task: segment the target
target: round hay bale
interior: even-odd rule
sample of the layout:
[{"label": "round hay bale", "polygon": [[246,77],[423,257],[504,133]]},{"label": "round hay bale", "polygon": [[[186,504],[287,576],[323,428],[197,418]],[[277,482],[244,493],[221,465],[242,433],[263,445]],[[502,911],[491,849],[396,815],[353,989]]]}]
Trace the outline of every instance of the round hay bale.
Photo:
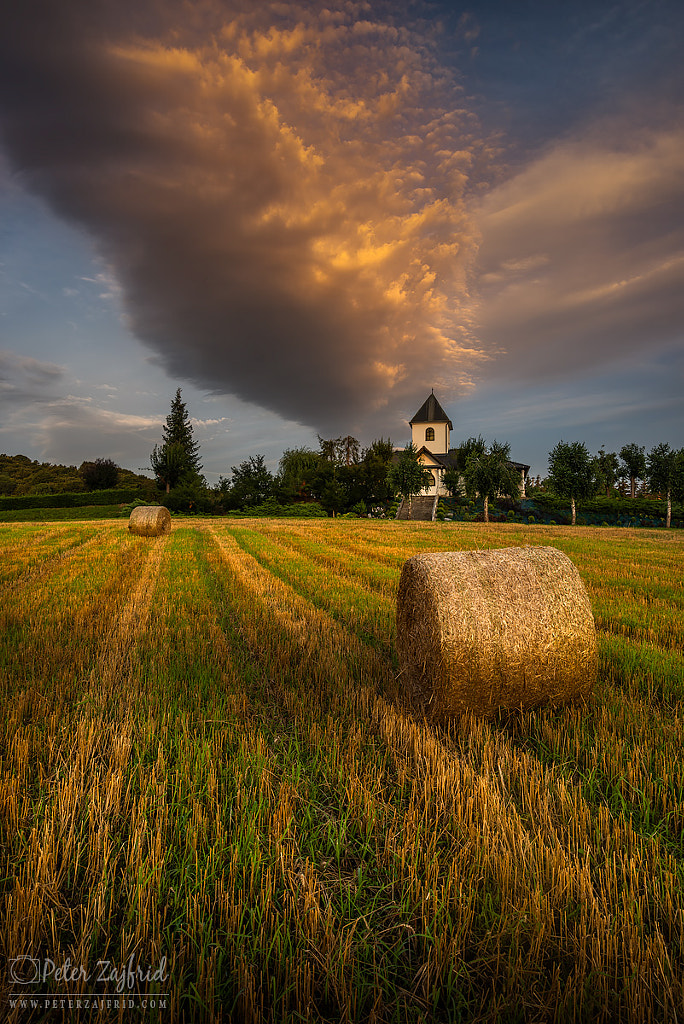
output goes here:
[{"label": "round hay bale", "polygon": [[397,645],[401,672],[410,696],[431,719],[439,720],[468,711],[490,718],[498,708],[525,709],[548,703],[557,704],[588,696],[597,674],[597,648],[594,622],[589,599],[576,567],[565,554],[553,547],[518,547],[502,549],[430,553],[411,557],[402,568],[397,601]]},{"label": "round hay bale", "polygon": [[162,506],[137,506],[131,512],[127,528],[135,535],[149,537],[156,537],[171,531],[171,516],[169,510]]}]

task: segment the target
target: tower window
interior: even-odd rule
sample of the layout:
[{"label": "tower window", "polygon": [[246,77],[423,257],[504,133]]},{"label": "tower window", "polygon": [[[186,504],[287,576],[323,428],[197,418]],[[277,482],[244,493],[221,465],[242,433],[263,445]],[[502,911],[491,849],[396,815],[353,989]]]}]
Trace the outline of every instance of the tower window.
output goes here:
[{"label": "tower window", "polygon": [[434,441],[435,437],[435,432],[433,427],[427,427],[425,434],[425,441]]}]

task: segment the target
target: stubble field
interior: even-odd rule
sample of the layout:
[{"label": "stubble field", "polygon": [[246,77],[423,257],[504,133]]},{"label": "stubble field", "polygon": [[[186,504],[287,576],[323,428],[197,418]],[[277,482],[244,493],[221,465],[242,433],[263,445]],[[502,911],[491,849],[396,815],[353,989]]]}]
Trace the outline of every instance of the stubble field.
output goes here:
[{"label": "stubble field", "polygon": [[[368,521],[176,520],[171,535],[153,540],[131,537],[121,521],[2,525],[2,712],[0,723],[0,952],[4,955],[0,1015],[14,1021],[63,1020],[457,1022],[684,1021],[684,594],[682,588],[684,537],[662,531],[389,523]],[[463,718],[442,729],[420,722],[404,703],[395,652],[395,600],[401,565],[417,551],[552,543],[575,561],[591,597],[599,637],[600,677],[589,705],[498,716],[492,723]],[[92,1011],[85,1004],[105,993],[112,1005]]]}]

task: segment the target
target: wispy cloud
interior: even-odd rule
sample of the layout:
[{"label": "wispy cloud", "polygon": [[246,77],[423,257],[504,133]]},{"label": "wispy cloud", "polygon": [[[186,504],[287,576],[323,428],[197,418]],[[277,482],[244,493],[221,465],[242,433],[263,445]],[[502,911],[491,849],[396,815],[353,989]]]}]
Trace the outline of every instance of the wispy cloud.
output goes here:
[{"label": "wispy cloud", "polygon": [[13,351],[0,351],[0,382],[5,400],[15,399],[15,401],[40,400],[50,395],[50,389],[64,378],[65,368],[53,363],[39,360]]},{"label": "wispy cloud", "polygon": [[508,375],[551,378],[624,359],[641,350],[652,355],[680,338],[684,312],[684,291],[681,286],[684,263],[684,134],[680,127],[650,131],[641,130],[615,141],[590,132],[584,139],[558,144],[484,199],[478,214],[483,237],[480,253],[480,336],[507,349],[507,357],[499,360],[493,372]]}]

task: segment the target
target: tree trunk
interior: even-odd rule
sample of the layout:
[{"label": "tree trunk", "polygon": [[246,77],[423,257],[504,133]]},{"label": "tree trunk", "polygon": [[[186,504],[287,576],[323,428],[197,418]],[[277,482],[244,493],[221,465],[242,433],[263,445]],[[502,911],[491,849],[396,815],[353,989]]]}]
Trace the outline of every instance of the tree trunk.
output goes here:
[{"label": "tree trunk", "polygon": [[409,494],[408,499],[409,504],[408,513],[408,519],[411,520],[412,508],[412,496],[413,495]]},{"label": "tree trunk", "polygon": [[573,527],[576,523],[576,505],[575,498],[571,496],[571,508],[572,520],[571,520]]},{"label": "tree trunk", "polygon": [[484,508],[484,522],[489,524],[488,501],[488,497],[486,494],[484,497],[483,510]]},{"label": "tree trunk", "polygon": [[630,496],[633,500],[636,496],[636,477],[632,476],[630,479],[631,488],[630,492]]},{"label": "tree trunk", "polygon": [[671,492],[669,488],[667,494],[667,503],[666,526],[669,529],[671,525]]},{"label": "tree trunk", "polygon": [[168,480],[166,483],[166,494],[169,494],[170,492],[170,484]]}]

